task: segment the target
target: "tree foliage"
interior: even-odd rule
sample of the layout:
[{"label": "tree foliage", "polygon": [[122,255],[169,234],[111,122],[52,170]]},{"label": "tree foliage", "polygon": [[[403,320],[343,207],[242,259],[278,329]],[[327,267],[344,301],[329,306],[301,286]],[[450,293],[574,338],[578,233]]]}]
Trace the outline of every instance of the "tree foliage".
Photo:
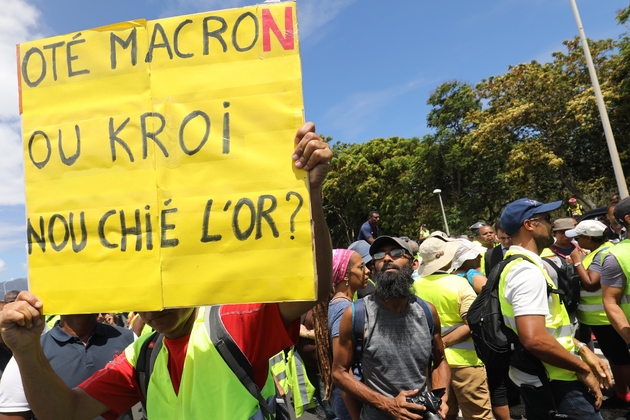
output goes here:
[{"label": "tree foliage", "polygon": [[[360,144],[335,143],[333,147],[334,158],[328,178],[324,185],[325,211],[335,246],[343,247],[354,241],[370,210],[377,209],[381,214],[381,233],[417,237],[421,223],[427,223],[431,229],[444,229],[438,197],[432,191],[440,188],[451,233],[468,233],[468,226],[480,220],[495,222],[507,203],[524,196],[546,201],[576,197],[588,208],[606,205],[616,188],[611,162],[590,78],[579,39],[564,41],[563,51],[556,52],[549,63],[533,62],[511,66],[505,74],[488,77],[475,86],[458,81],[444,82],[433,91],[426,102],[432,107],[427,117],[427,125],[433,132],[421,139],[379,138]],[[630,37],[625,33],[617,40],[588,41],[624,170],[628,174],[630,143]],[[617,20],[624,25],[630,15],[630,6],[619,13]]]}]

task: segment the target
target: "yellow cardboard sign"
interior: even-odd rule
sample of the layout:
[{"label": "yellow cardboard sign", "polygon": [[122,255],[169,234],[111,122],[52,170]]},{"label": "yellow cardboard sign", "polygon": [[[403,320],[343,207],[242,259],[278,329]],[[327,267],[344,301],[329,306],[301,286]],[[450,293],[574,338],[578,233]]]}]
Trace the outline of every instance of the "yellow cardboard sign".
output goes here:
[{"label": "yellow cardboard sign", "polygon": [[137,20],[18,45],[18,50],[27,204],[27,225],[30,289],[44,301],[46,313],[80,313],[135,310],[142,311],[203,304],[314,300],[315,292],[311,226],[306,172],[294,168],[291,158],[295,133],[303,122],[301,73],[295,2],[280,3],[148,21]]}]

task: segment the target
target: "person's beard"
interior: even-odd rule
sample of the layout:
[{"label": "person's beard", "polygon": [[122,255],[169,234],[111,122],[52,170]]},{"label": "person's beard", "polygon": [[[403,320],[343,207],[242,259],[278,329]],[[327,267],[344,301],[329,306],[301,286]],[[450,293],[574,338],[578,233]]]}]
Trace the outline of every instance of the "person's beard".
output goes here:
[{"label": "person's beard", "polygon": [[[412,276],[413,270],[411,262],[399,268],[393,263],[390,263],[374,273],[373,279],[375,283],[375,296],[380,300],[387,300],[393,298],[407,298],[413,296],[411,288],[414,282]],[[392,268],[397,268],[398,272],[386,272],[384,271]]]},{"label": "person's beard", "polygon": [[550,246],[554,243],[554,239],[550,230],[549,232],[548,230],[547,235],[542,235],[534,234],[533,237],[535,243],[537,247],[539,254],[546,248]]}]

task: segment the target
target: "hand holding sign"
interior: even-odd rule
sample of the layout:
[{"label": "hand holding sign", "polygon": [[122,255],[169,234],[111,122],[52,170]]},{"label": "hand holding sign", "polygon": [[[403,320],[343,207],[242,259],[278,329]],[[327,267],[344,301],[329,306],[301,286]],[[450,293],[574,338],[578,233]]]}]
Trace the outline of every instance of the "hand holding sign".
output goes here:
[{"label": "hand holding sign", "polygon": [[293,155],[296,167],[309,171],[310,189],[320,189],[328,171],[330,162],[332,158],[332,152],[327,143],[322,140],[315,132],[315,124],[311,122],[306,122],[298,131],[295,138],[296,148]]}]

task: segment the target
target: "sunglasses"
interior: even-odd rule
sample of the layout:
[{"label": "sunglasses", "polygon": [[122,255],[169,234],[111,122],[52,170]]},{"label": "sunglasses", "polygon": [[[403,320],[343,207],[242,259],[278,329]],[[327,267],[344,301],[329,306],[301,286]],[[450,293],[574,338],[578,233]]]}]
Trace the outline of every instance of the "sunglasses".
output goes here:
[{"label": "sunglasses", "polygon": [[393,259],[397,259],[401,257],[406,255],[406,251],[402,249],[393,249],[393,250],[386,252],[378,252],[373,255],[373,259],[376,260],[380,260],[384,259],[386,255],[388,255]]},{"label": "sunglasses", "polygon": [[532,221],[543,220],[550,224],[552,224],[552,216],[549,214],[543,218],[539,217],[531,218],[528,220]]}]

